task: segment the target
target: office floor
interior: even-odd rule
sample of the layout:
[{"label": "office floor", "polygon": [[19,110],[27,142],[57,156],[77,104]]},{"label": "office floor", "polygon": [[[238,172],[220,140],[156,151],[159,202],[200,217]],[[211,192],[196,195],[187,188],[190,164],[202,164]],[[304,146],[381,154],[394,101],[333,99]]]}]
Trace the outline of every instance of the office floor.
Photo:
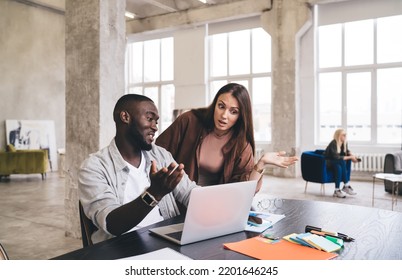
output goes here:
[{"label": "office floor", "polygon": [[[49,173],[46,180],[42,181],[40,175],[12,175],[9,182],[0,181],[0,241],[5,248],[10,258],[14,260],[22,259],[27,260],[44,260],[81,248],[81,240],[64,236],[64,178],[60,178],[58,173]],[[371,207],[372,200],[372,181],[370,177],[365,181],[352,181],[352,185],[357,193],[357,196],[349,196],[344,199],[332,197],[334,184],[326,184],[326,196],[320,195],[320,184],[309,183],[307,192],[304,193],[305,182],[300,178],[293,179],[265,176],[263,188],[256,197],[257,201],[264,198],[279,198],[288,199],[316,200],[357,205]],[[383,181],[377,181],[375,189],[375,207],[391,210],[391,195],[384,192]],[[393,210],[402,212],[402,200]]]}]

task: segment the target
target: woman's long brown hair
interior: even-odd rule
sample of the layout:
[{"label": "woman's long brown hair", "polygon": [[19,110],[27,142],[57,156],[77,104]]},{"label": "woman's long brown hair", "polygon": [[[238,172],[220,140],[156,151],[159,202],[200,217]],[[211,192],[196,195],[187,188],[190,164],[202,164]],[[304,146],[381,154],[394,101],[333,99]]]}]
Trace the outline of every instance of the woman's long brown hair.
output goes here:
[{"label": "woman's long brown hair", "polygon": [[235,153],[240,153],[248,143],[250,144],[254,155],[255,151],[254,130],[253,125],[252,110],[250,96],[246,88],[240,84],[234,83],[229,83],[221,88],[217,93],[212,103],[206,108],[193,109],[194,114],[198,117],[206,128],[211,131],[214,129],[214,113],[217,101],[220,95],[226,93],[231,93],[237,100],[239,104],[240,114],[238,119],[232,128],[233,132],[231,140],[228,141],[228,146],[233,146]]}]

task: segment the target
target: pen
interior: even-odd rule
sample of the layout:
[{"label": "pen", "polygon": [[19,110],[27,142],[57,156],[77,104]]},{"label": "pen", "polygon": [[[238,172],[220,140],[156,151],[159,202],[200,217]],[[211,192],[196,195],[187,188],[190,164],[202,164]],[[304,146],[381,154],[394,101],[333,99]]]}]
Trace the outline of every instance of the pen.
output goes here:
[{"label": "pen", "polygon": [[340,236],[347,237],[347,235],[342,233],[340,233],[333,231],[329,231],[322,228],[311,226],[307,225],[305,229],[305,232],[310,232],[312,230],[329,234],[336,236]]},{"label": "pen", "polygon": [[305,229],[305,232],[310,232],[315,233],[321,235],[329,236],[341,239],[347,242],[355,241],[354,240],[354,238],[350,237],[345,234],[337,232],[333,232],[324,230],[324,229],[312,226],[307,225]]},{"label": "pen", "polygon": [[309,231],[313,234],[319,235],[325,237],[332,237],[338,239],[340,239],[346,242],[354,241],[354,239],[349,237],[345,237],[337,236],[326,233],[320,232],[313,230]]}]

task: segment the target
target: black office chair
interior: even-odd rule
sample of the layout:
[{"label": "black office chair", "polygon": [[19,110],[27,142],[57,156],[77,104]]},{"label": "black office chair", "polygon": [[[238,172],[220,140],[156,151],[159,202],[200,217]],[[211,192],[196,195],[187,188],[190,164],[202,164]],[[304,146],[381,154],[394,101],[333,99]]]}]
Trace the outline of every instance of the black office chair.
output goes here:
[{"label": "black office chair", "polygon": [[1,244],[0,242],[0,260],[9,260],[9,259],[4,248]]},{"label": "black office chair", "polygon": [[91,237],[93,232],[97,230],[97,228],[87,216],[85,214],[81,203],[79,200],[79,211],[80,219],[81,231],[82,237],[83,247],[87,247],[88,246],[93,245],[93,243]]}]

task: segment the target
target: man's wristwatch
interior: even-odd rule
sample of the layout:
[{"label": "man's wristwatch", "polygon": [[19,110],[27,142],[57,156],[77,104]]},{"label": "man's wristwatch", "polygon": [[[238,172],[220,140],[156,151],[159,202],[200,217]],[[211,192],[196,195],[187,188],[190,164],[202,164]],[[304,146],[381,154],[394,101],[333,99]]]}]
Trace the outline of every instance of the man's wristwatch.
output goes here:
[{"label": "man's wristwatch", "polygon": [[157,205],[158,203],[159,202],[155,199],[156,198],[149,193],[150,192],[145,191],[141,196],[142,200],[149,206],[153,207]]}]

